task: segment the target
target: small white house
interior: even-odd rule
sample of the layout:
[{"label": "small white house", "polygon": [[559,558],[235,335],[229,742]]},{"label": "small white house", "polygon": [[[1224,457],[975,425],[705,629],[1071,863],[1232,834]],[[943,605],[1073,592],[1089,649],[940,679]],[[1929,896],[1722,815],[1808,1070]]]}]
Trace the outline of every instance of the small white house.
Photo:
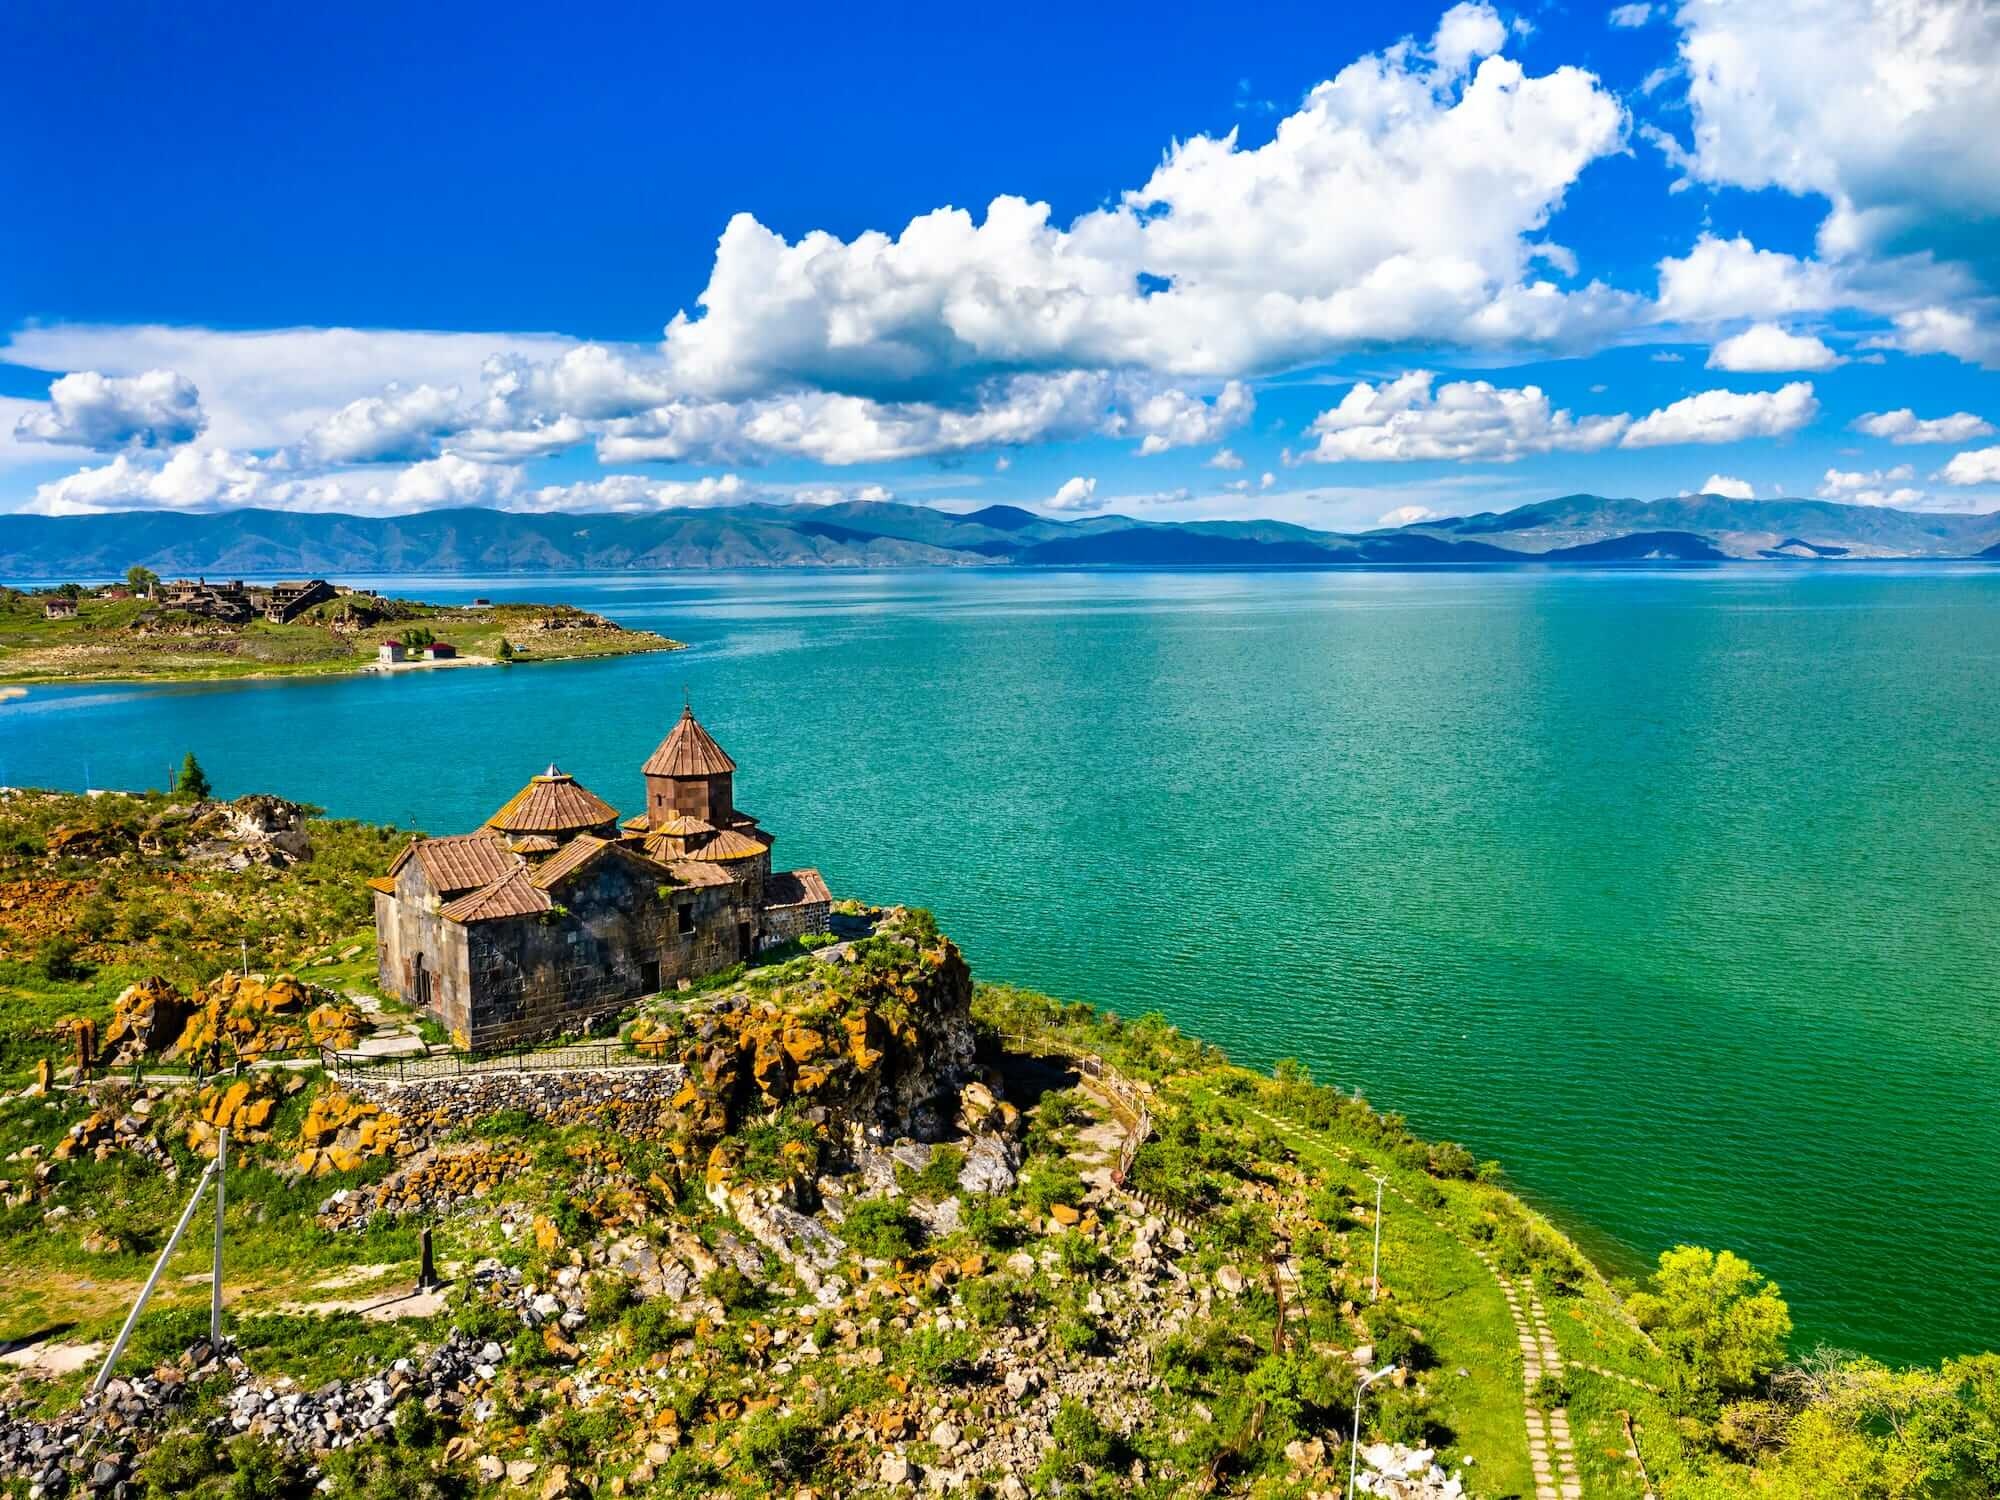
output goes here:
[{"label": "small white house", "polygon": [[385,664],[403,663],[407,658],[406,649],[402,641],[392,639],[382,641],[378,647],[378,662]]}]

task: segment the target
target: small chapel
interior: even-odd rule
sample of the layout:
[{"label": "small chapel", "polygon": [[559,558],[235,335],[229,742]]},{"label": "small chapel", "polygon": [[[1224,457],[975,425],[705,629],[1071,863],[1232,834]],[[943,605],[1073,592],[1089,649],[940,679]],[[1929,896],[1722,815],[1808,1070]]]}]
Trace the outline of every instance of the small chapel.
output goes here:
[{"label": "small chapel", "polygon": [[620,822],[618,810],[551,764],[472,833],[411,840],[384,875],[372,880],[381,987],[440,1020],[460,1047],[487,1049],[583,1029],[676,982],[717,972],[768,948],[829,927],[830,894],[817,869],[771,871],[772,836],[734,802],[735,763],[688,709],[642,767],[646,810]]}]

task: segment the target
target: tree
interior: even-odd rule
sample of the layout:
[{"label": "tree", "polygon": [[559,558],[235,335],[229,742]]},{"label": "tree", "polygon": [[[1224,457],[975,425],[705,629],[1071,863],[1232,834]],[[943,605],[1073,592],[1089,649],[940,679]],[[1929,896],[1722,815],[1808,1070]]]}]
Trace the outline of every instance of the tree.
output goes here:
[{"label": "tree", "polygon": [[1782,1362],[1793,1322],[1778,1289],[1735,1253],[1685,1245],[1661,1253],[1651,1290],[1632,1296],[1628,1309],[1668,1355],[1676,1393],[1688,1404],[1711,1407],[1722,1397],[1751,1391]]},{"label": "tree", "polygon": [[158,575],[151,570],[141,565],[134,565],[127,570],[125,577],[128,587],[136,594],[146,594],[160,582]]},{"label": "tree", "polygon": [[211,784],[192,751],[186,754],[173,786],[174,794],[196,800],[205,800],[213,794]]},{"label": "tree", "polygon": [[497,655],[498,661],[509,662],[513,660],[515,655],[514,649],[508,640],[502,638],[499,644]]}]

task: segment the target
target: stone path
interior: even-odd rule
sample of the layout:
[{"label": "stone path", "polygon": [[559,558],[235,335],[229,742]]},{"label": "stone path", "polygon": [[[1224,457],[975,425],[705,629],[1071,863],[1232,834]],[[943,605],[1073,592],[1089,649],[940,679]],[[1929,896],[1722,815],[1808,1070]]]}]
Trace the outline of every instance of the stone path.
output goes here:
[{"label": "stone path", "polygon": [[[1567,1409],[1560,1407],[1544,1412],[1537,1406],[1533,1388],[1545,1372],[1560,1378],[1565,1367],[1540,1300],[1530,1283],[1525,1285],[1525,1296],[1502,1272],[1483,1248],[1463,1240],[1444,1220],[1432,1219],[1434,1226],[1468,1248],[1499,1284],[1515,1325],[1523,1359],[1524,1420],[1537,1500],[1580,1500],[1583,1485],[1576,1467]],[[1254,1105],[1242,1104],[1246,1111],[1281,1131],[1308,1132],[1309,1128],[1273,1115]],[[1343,1145],[1309,1131],[1344,1160],[1367,1170],[1373,1166]],[[1389,1182],[1386,1190],[1414,1211],[1423,1212],[1395,1183]]]}]

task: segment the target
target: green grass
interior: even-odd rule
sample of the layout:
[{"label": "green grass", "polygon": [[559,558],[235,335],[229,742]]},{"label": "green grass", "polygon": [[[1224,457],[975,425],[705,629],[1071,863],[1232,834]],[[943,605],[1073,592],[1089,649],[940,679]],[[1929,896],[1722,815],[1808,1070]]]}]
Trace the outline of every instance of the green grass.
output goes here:
[{"label": "green grass", "polygon": [[[1514,1327],[1497,1283],[1456,1235],[1436,1229],[1429,1219],[1390,1199],[1383,1220],[1384,1283],[1395,1290],[1398,1309],[1405,1320],[1421,1329],[1438,1362],[1429,1378],[1439,1417],[1454,1433],[1448,1456],[1472,1455],[1477,1492],[1493,1497],[1533,1493],[1524,1426],[1520,1355]],[[1339,1182],[1355,1181],[1358,1172],[1335,1148],[1354,1144],[1321,1131],[1281,1122],[1273,1131],[1305,1164]],[[1192,1096],[1227,1108],[1240,1103],[1197,1083],[1186,1090]],[[1355,1229],[1353,1256],[1365,1275],[1373,1245],[1360,1242],[1365,1229]],[[1467,1378],[1457,1377],[1459,1367],[1471,1372]]]},{"label": "green grass", "polygon": [[462,608],[392,600],[397,616],[353,633],[336,634],[328,625],[346,600],[319,606],[296,621],[282,625],[259,619],[241,626],[216,626],[194,634],[137,634],[133,624],[152,607],[143,601],[82,599],[76,619],[43,619],[43,597],[0,590],[0,682],[223,679],[236,677],[315,675],[356,671],[374,661],[379,641],[394,637],[399,627],[419,623],[467,657],[497,658],[502,639],[511,643],[519,664],[677,648],[678,644],[650,632],[592,628],[545,631],[530,628],[561,606],[528,603]]}]

